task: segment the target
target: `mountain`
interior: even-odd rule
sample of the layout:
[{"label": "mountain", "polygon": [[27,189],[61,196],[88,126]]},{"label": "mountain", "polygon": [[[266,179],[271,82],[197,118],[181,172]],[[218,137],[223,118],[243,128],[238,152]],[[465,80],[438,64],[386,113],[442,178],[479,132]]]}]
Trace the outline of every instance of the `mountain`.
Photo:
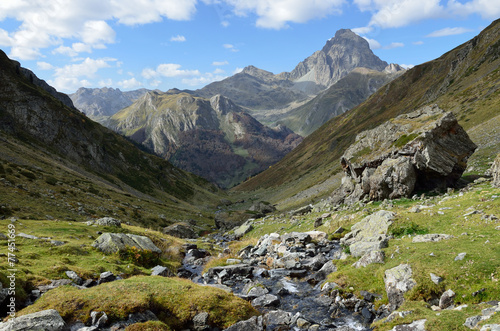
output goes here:
[{"label": "mountain", "polygon": [[356,134],[376,126],[401,114],[408,113],[424,105],[437,104],[440,108],[454,113],[478,148],[469,161],[471,171],[484,172],[500,148],[500,138],[498,134],[500,123],[499,109],[500,97],[500,20],[497,20],[471,40],[446,53],[439,58],[414,67],[375,92],[364,103],[345,113],[332,119],[310,135],[295,149],[282,160],[271,168],[236,187],[235,191],[245,192],[260,189],[271,203],[281,202],[282,206],[314,200],[319,197],[327,195],[340,184],[341,169],[339,160],[344,151],[354,140]]},{"label": "mountain", "polygon": [[365,100],[379,88],[398,76],[402,74],[405,70],[397,65],[393,64],[383,71],[378,71],[361,67],[356,68],[310,101],[283,114],[267,116],[264,121],[269,122],[274,122],[285,125],[295,132],[303,136],[307,136],[331,119],[358,105]]},{"label": "mountain", "polygon": [[219,95],[206,99],[177,91],[164,93],[149,91],[132,105],[110,117],[109,127],[162,156],[181,168],[199,175],[224,187],[230,187],[255,174],[262,171],[278,161],[286,154],[299,144],[302,138],[283,126],[272,129],[263,125],[230,100]]},{"label": "mountain", "polygon": [[12,61],[0,51],[0,162],[0,192],[1,197],[0,216],[7,216],[13,213],[17,216],[36,219],[47,216],[74,219],[112,215],[135,223],[152,224],[156,226],[170,224],[174,217],[208,220],[201,215],[209,205],[218,201],[220,192],[216,187],[199,177],[176,168],[163,159],[143,152],[132,143],[114,132],[90,120],[83,114],[61,100],[61,94],[53,93],[52,87],[48,92],[46,83],[40,83],[34,74],[26,75],[18,62]]},{"label": "mountain", "polygon": [[317,51],[300,63],[290,72],[284,72],[276,75],[270,72],[259,69],[253,66],[248,66],[241,72],[219,82],[212,83],[194,92],[198,96],[209,98],[217,94],[224,95],[238,104],[251,110],[270,109],[282,108],[293,102],[307,100],[309,96],[313,96],[340,80],[355,68],[364,67],[382,72],[387,67],[387,63],[381,60],[370,50],[368,42],[354,33],[350,30],[344,29],[336,32],[335,36],[326,42],[325,46],[321,50]]},{"label": "mountain", "polygon": [[143,88],[136,90],[123,92],[119,89],[110,88],[106,87],[102,88],[87,88],[81,87],[74,93],[69,95],[75,107],[84,113],[90,118],[99,122],[105,122],[109,116],[111,116],[120,110],[129,106],[136,100],[147,92],[148,90]]}]

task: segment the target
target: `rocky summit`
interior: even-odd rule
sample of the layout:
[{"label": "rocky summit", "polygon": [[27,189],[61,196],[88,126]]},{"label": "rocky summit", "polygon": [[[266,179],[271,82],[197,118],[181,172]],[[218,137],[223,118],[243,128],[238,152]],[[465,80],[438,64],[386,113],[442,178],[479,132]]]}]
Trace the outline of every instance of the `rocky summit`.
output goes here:
[{"label": "rocky summit", "polygon": [[360,133],[356,138],[356,142],[347,149],[341,159],[341,163],[345,174],[342,180],[342,186],[334,194],[334,199],[350,203],[364,199],[375,200],[391,199],[411,196],[415,190],[431,190],[436,188],[441,189],[454,185],[466,169],[467,161],[477,147],[470,139],[453,114],[445,111],[434,105],[421,108],[411,113],[399,116],[374,129]]}]

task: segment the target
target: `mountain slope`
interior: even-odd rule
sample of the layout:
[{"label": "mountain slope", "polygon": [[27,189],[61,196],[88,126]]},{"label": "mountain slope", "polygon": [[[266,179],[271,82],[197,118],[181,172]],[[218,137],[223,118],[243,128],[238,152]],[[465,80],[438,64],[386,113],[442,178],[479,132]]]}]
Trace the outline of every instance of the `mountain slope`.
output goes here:
[{"label": "mountain slope", "polygon": [[243,71],[219,82],[212,83],[199,90],[195,91],[195,95],[209,98],[218,93],[225,96],[242,106],[254,110],[282,108],[294,101],[306,100],[308,96],[315,95],[327,88],[345,76],[356,67],[364,67],[381,71],[387,66],[386,62],[379,59],[370,49],[367,41],[349,30],[339,30],[325,45],[321,50],[316,52],[298,64],[292,72],[285,72],[277,75],[251,66],[246,67]]},{"label": "mountain slope", "polygon": [[122,110],[111,117],[109,123],[110,128],[127,136],[182,168],[208,179],[224,187],[229,187],[267,168],[278,161],[301,141],[301,137],[283,127],[271,129],[260,123],[227,98],[220,96],[214,96],[209,100],[192,96],[186,93],[168,93],[148,92],[131,106]]},{"label": "mountain slope", "polygon": [[[59,188],[64,192],[81,192],[83,183],[96,204],[92,209],[96,214],[100,214],[96,208],[104,205],[108,207],[115,204],[105,198],[109,196],[121,197],[119,201],[126,201],[128,196],[147,200],[152,204],[162,204],[165,211],[170,210],[173,215],[197,215],[202,208],[193,207],[192,203],[209,202],[217,200],[217,189],[203,179],[176,168],[164,160],[141,151],[129,141],[108,129],[90,120],[82,113],[65,105],[43,88],[33,84],[21,72],[19,63],[10,60],[4,53],[0,51],[0,128],[1,140],[0,159],[3,171],[3,179],[0,188],[4,203],[10,196],[7,208],[23,208],[27,201],[23,201],[22,196],[30,197],[32,210],[24,210],[31,215],[36,214],[36,210],[48,208],[51,212],[64,215],[68,208],[63,202],[68,196],[75,202],[87,195],[69,195],[59,194],[54,189]],[[47,191],[56,199],[57,203],[46,203]],[[137,216],[134,221],[139,222]]]},{"label": "mountain slope", "polygon": [[[494,133],[499,124],[500,84],[500,20],[496,20],[476,37],[452,50],[435,60],[416,66],[374,93],[367,101],[342,115],[332,119],[309,136],[293,151],[271,168],[239,186],[234,190],[245,191],[265,189],[264,193],[272,202],[279,202],[295,196],[296,203],[301,197],[309,201],[315,197],[327,194],[338,184],[333,178],[340,170],[339,158],[347,147],[353,142],[356,134],[364,130],[372,128],[400,114],[407,113],[423,105],[437,103],[442,109],[452,111],[458,116],[460,124],[471,134],[471,138],[480,146],[472,158],[472,163],[480,157],[477,164],[484,169],[489,157],[485,152],[499,148],[498,133]],[[496,142],[490,143],[488,149],[484,150],[477,137],[486,136],[496,137]],[[315,192],[311,196],[297,195],[300,191],[308,189]]]},{"label": "mountain slope", "polygon": [[378,71],[359,67],[354,69],[347,75],[334,84],[307,103],[279,116],[280,118],[277,123],[285,125],[295,132],[303,136],[307,136],[331,119],[358,105],[365,100],[379,88],[385,84],[403,73],[404,69],[394,64],[395,72],[390,72]]}]

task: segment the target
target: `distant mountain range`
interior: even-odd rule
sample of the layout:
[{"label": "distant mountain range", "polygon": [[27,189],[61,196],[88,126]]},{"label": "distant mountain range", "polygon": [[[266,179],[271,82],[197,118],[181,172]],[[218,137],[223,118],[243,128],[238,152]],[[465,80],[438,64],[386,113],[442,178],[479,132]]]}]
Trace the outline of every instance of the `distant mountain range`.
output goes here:
[{"label": "distant mountain range", "polygon": [[118,112],[109,119],[108,126],[170,161],[181,168],[201,176],[224,187],[230,187],[267,168],[278,161],[301,142],[303,138],[282,126],[272,129],[263,125],[230,100],[220,95],[207,99],[196,97],[186,93],[162,93],[151,91],[145,94],[132,105]]}]

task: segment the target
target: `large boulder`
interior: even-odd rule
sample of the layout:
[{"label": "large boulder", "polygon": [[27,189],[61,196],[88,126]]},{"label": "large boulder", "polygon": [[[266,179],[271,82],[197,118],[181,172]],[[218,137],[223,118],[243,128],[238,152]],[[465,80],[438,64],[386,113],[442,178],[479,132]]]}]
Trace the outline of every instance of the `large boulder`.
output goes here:
[{"label": "large boulder", "polygon": [[0,331],[26,331],[33,330],[56,331],[60,331],[65,330],[66,325],[64,321],[60,315],[57,311],[53,309],[49,309],[30,314],[24,315],[19,317],[13,318],[4,323],[0,323]]},{"label": "large boulder", "polygon": [[124,250],[128,247],[135,247],[141,250],[149,250],[153,252],[159,254],[163,252],[154,244],[150,238],[143,236],[129,234],[119,233],[104,233],[95,240],[92,246],[105,253],[108,254],[116,253]]},{"label": "large boulder", "polygon": [[387,233],[389,226],[393,223],[395,216],[393,212],[382,210],[366,217],[361,221],[355,224],[351,228],[351,232],[347,233],[340,241],[342,245],[349,246],[350,254],[356,257],[360,257],[368,253],[387,247],[388,241]]},{"label": "large boulder", "polygon": [[176,223],[164,228],[162,232],[165,234],[176,237],[181,238],[188,238],[192,239],[197,238],[197,235],[190,225],[186,223]]},{"label": "large boulder", "polygon": [[459,124],[453,113],[444,111],[435,105],[423,107],[409,114],[401,115],[371,130],[365,131],[357,135],[355,142],[345,152],[341,159],[344,175],[341,187],[333,193],[334,203],[353,203],[362,199],[379,200],[409,197],[417,190],[431,190],[436,188],[441,189],[454,185],[466,168],[467,160],[477,147],[470,139],[466,132]]},{"label": "large boulder", "polygon": [[492,181],[492,185],[500,188],[500,154],[498,154],[493,164],[491,169],[491,173],[493,178]]}]

